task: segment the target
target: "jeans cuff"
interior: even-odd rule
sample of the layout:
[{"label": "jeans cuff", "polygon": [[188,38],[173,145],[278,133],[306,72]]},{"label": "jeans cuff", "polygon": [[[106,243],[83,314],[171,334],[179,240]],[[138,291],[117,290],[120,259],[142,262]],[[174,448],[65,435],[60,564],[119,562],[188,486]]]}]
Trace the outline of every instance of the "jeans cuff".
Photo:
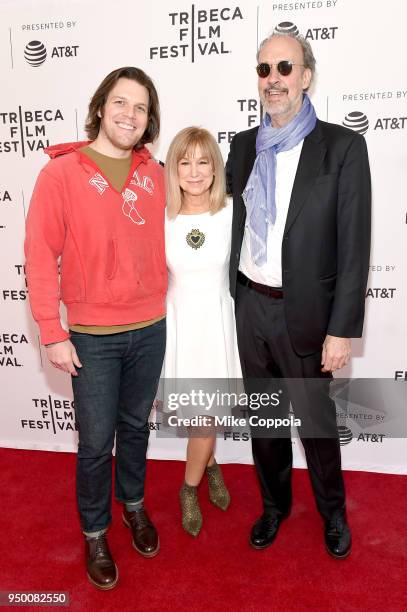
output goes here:
[{"label": "jeans cuff", "polygon": [[143,506],[144,498],[141,498],[141,499],[137,501],[125,502],[124,504],[128,512],[134,512],[142,508]]},{"label": "jeans cuff", "polygon": [[105,533],[107,532],[107,528],[99,530],[90,532],[83,531],[83,533],[86,537],[87,538],[95,538],[99,537]]}]

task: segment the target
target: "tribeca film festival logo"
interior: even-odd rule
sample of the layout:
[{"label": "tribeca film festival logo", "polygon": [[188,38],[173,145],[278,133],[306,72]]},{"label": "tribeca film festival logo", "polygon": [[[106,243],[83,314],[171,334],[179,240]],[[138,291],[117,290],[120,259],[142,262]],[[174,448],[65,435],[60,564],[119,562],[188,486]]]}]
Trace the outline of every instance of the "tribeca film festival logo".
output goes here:
[{"label": "tribeca film festival logo", "polygon": [[222,35],[224,24],[244,19],[240,7],[231,7],[199,9],[194,3],[189,11],[174,12],[168,14],[172,28],[175,28],[177,36],[177,43],[151,46],[149,55],[150,59],[185,58],[190,57],[193,64],[197,56],[221,55],[231,53]]},{"label": "tribeca film festival logo", "polygon": [[[236,100],[238,107],[239,112],[244,114],[247,118],[247,125],[249,128],[255,125],[260,122],[261,118],[260,102],[255,99],[250,99],[243,98]],[[217,140],[218,144],[225,142],[230,144],[233,138],[237,134],[236,130],[232,131],[228,130],[217,131]]]},{"label": "tribeca film festival logo", "polygon": [[23,281],[25,289],[8,288],[4,288],[1,290],[0,297],[3,301],[13,301],[11,302],[20,301],[26,301],[28,293],[27,287],[27,283],[25,273],[25,266],[21,264],[15,264],[14,267],[18,278]]},{"label": "tribeca film festival logo", "polygon": [[[28,64],[33,67],[38,67],[42,65],[47,58],[47,50],[44,44],[36,39],[27,44],[24,50],[24,57]],[[53,47],[50,56],[51,59],[58,58],[66,58],[77,57],[79,45],[70,45],[68,46],[57,46]]]},{"label": "tribeca film festival logo", "polygon": [[[338,26],[327,26],[329,27],[308,28],[303,35],[305,39],[308,39],[313,41],[318,40],[328,40],[335,39],[338,30]],[[298,28],[294,23],[287,21],[279,23],[275,28],[273,32],[283,34],[290,34],[295,36],[299,36],[300,32]]]},{"label": "tribeca film festival logo", "polygon": [[15,354],[16,349],[18,353],[19,345],[26,345],[30,344],[25,334],[14,332],[0,332],[0,367],[22,367],[21,359],[22,358]]},{"label": "tribeca film festival logo", "polygon": [[[62,400],[53,398],[50,394],[45,398],[31,398],[32,405],[31,406],[35,411],[33,418],[21,419],[19,424],[23,430],[32,429],[42,429],[50,431],[55,435],[62,431],[77,431],[78,427],[75,418],[74,401],[69,399]],[[149,421],[149,430],[155,430],[159,429],[159,423],[153,421]]]},{"label": "tribeca film festival logo", "polygon": [[32,398],[32,407],[36,412],[32,418],[24,419],[20,420],[21,429],[42,429],[50,431],[55,435],[61,431],[77,431],[78,429],[75,419],[74,404],[73,400],[66,400],[54,399],[49,394],[47,398]]},{"label": "tribeca film festival logo", "polygon": [[5,130],[7,135],[5,139],[0,139],[0,153],[20,153],[24,158],[28,152],[35,152],[43,149],[49,146],[50,142],[47,136],[48,129],[56,122],[60,121],[64,121],[64,117],[60,109],[25,110],[19,105],[17,111],[5,112],[0,112],[0,129]]}]

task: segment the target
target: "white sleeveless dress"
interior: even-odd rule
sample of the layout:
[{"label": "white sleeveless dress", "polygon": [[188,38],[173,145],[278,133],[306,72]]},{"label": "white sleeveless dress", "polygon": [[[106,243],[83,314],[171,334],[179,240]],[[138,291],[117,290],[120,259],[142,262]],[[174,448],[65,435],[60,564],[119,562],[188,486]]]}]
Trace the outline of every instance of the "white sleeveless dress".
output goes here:
[{"label": "white sleeveless dress", "polygon": [[167,300],[167,339],[164,372],[164,378],[242,378],[237,345],[234,311],[234,303],[229,292],[229,266],[232,214],[232,204],[230,203],[214,215],[207,213],[192,215],[178,215],[173,221],[166,218],[165,227],[166,253],[169,281]]}]

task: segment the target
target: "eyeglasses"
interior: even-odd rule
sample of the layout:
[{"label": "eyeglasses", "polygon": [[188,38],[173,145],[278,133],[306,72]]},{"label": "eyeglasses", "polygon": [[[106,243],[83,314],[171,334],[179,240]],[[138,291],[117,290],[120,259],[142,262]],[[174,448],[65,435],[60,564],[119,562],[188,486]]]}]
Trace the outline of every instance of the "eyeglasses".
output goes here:
[{"label": "eyeglasses", "polygon": [[260,78],[266,78],[270,73],[272,69],[272,66],[276,66],[278,71],[280,75],[284,76],[288,76],[292,71],[294,65],[301,66],[305,66],[301,64],[296,64],[288,60],[283,60],[275,64],[270,64],[263,62],[258,64],[256,68],[257,73]]}]

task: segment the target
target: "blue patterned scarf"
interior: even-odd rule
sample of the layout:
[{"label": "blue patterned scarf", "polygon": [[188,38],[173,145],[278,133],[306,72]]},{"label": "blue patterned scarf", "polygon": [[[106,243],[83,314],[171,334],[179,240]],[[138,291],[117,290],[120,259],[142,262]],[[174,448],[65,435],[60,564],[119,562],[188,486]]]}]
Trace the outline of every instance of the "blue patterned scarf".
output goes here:
[{"label": "blue patterned scarf", "polygon": [[251,256],[256,265],[260,266],[267,261],[267,237],[269,224],[274,225],[277,215],[275,198],[276,178],[276,153],[292,149],[314,129],[316,122],[316,116],[314,108],[307,94],[304,94],[302,106],[299,112],[288,124],[280,128],[272,128],[270,116],[266,113],[258,131],[256,142],[256,159],[252,171],[242,195],[247,210],[246,225],[249,231]]}]

